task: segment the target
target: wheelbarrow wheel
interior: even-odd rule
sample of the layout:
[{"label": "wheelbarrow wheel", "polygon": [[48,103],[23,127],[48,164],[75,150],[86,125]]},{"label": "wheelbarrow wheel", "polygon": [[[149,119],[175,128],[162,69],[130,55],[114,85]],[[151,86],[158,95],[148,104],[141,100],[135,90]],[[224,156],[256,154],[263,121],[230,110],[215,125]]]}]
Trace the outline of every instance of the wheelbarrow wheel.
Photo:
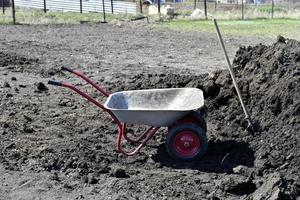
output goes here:
[{"label": "wheelbarrow wheel", "polygon": [[188,124],[182,124],[172,127],[169,131],[167,135],[166,142],[166,148],[169,155],[175,159],[180,160],[187,161],[191,161],[200,159],[205,153],[207,149],[208,143],[206,133],[204,129],[199,126],[198,126],[194,124],[190,123]]},{"label": "wheelbarrow wheel", "polygon": [[207,125],[205,119],[202,114],[199,113],[195,111],[192,111],[180,119],[175,122],[177,123],[175,123],[169,127],[168,128],[170,129],[179,124],[184,124],[191,123],[199,126],[206,131],[207,131]]}]

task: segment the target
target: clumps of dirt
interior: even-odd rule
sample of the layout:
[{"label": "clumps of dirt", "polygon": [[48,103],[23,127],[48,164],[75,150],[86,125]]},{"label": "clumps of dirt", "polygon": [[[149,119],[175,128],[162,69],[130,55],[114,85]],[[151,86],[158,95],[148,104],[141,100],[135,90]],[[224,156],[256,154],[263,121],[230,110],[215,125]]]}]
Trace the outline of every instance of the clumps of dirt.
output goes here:
[{"label": "clumps of dirt", "polygon": [[1,52],[0,50],[0,67],[4,67],[12,65],[28,65],[39,62],[38,61],[38,59],[30,58],[28,58],[24,56],[15,54],[16,53],[8,52]]},{"label": "clumps of dirt", "polygon": [[36,82],[36,87],[38,92],[47,91],[48,90],[48,86],[47,88],[44,83],[40,82],[38,82],[37,84]]},{"label": "clumps of dirt", "polygon": [[[42,170],[48,171],[54,175],[49,178],[60,183],[65,183],[67,188],[72,189],[81,184],[94,184],[120,179],[114,183],[110,191],[120,194],[129,194],[129,190],[141,198],[161,198],[165,197],[187,199],[248,199],[296,199],[300,194],[299,168],[300,164],[300,140],[299,136],[300,128],[300,84],[300,42],[279,38],[278,42],[270,46],[260,45],[252,47],[241,47],[237,52],[233,65],[242,94],[251,116],[261,129],[253,135],[246,131],[247,124],[228,71],[224,70],[198,76],[191,74],[184,75],[178,74],[140,74],[129,77],[120,78],[113,82],[106,82],[109,91],[118,91],[134,89],[189,87],[196,87],[203,90],[205,98],[205,107],[200,110],[205,115],[208,125],[209,144],[207,153],[202,160],[189,163],[179,163],[172,160],[166,152],[164,145],[164,130],[157,134],[149,144],[149,148],[134,157],[127,157],[114,152],[114,144],[116,129],[110,122],[105,114],[96,112],[93,107],[76,104],[77,99],[61,98],[61,91],[48,94],[45,84],[39,83],[35,87],[40,93],[34,92],[47,103],[33,104],[29,101],[27,106],[13,106],[13,104],[5,104],[11,109],[6,121],[0,124],[4,130],[0,136],[3,142],[0,157],[0,162],[12,170],[28,169],[38,172]],[[26,104],[26,99],[22,98],[22,104]],[[71,180],[73,185],[66,184]],[[11,142],[10,138],[18,138]],[[54,95],[50,99],[47,95]]]}]

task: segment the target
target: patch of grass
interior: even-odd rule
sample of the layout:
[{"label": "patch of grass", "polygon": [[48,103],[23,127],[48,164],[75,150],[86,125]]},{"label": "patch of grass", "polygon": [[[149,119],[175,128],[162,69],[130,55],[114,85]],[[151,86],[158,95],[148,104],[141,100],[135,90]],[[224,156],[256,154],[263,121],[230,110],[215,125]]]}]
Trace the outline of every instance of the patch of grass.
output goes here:
[{"label": "patch of grass", "polygon": [[[91,22],[98,22],[103,21],[103,13],[86,13],[80,14],[82,13],[66,12],[50,12],[45,13],[41,10],[31,9],[16,9],[16,19],[17,23],[22,24],[78,24],[82,21]],[[133,17],[133,15],[127,14],[112,14],[106,13],[106,21],[121,20],[127,20]],[[4,15],[0,14],[0,24],[12,24],[12,14],[11,9],[7,9]]]},{"label": "patch of grass", "polygon": [[[272,6],[268,5],[262,5],[256,8],[256,10],[260,12],[271,13],[272,13]],[[287,13],[288,11],[288,9],[284,7],[280,6],[274,6],[274,13],[280,12]]]},{"label": "patch of grass", "polygon": [[[276,37],[277,35],[281,35],[288,38],[300,39],[300,33],[299,35],[300,25],[300,20],[292,19],[256,19],[254,20],[218,20],[218,24],[221,30],[224,34],[231,35],[245,35],[249,36],[270,37]],[[176,20],[160,24],[159,27],[164,27],[176,30],[183,31],[198,31],[215,32],[215,28],[212,21],[208,20],[184,20]]]},{"label": "patch of grass", "polygon": [[[268,18],[270,19],[272,15],[271,7],[266,6],[264,7],[253,7],[245,8],[244,13],[244,18],[247,19],[253,19]],[[219,19],[241,19],[242,17],[242,10],[240,9],[231,9],[233,10],[225,11],[215,11],[209,12],[214,16]],[[275,7],[274,14],[274,20],[275,18],[279,19],[283,18],[292,19],[299,19],[300,17],[300,12],[295,10],[288,10],[282,7]]]}]

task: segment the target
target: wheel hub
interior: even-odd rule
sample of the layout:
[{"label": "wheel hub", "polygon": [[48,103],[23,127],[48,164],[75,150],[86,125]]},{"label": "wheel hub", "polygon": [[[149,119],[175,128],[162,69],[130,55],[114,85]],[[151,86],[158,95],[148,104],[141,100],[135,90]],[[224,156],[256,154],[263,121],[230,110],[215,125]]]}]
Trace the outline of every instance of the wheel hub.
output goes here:
[{"label": "wheel hub", "polygon": [[184,147],[187,148],[191,145],[190,144],[189,142],[184,142]]},{"label": "wheel hub", "polygon": [[173,145],[175,150],[180,154],[183,156],[192,156],[198,152],[200,148],[200,140],[196,133],[195,133],[191,131],[182,131],[175,136]]}]

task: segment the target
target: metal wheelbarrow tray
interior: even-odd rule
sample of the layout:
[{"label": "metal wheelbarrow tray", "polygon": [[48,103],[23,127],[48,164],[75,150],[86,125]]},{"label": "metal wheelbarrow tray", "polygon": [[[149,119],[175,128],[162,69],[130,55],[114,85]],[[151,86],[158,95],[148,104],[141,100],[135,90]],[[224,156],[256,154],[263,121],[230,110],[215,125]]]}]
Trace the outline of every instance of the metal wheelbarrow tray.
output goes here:
[{"label": "metal wheelbarrow tray", "polygon": [[136,124],[141,124],[153,126],[158,127],[165,127],[169,126],[192,110],[200,109],[204,104],[203,97],[203,93],[200,89],[194,88],[172,88],[170,89],[160,89],[138,90],[118,92],[110,95],[104,105],[108,109],[117,117],[119,121],[127,123]]},{"label": "metal wheelbarrow tray", "polygon": [[[154,135],[160,127],[168,127],[168,131],[166,139],[166,148],[168,152],[173,158],[188,161],[197,159],[204,155],[207,148],[206,123],[202,115],[193,110],[201,108],[204,104],[203,93],[200,89],[194,88],[182,88],[160,89],[137,90],[117,92],[113,94],[110,94],[97,84],[78,70],[73,70],[63,66],[61,69],[75,74],[98,90],[103,95],[107,97],[106,103],[102,104],[70,83],[51,80],[47,84],[65,87],[74,91],[98,107],[105,111],[111,116],[112,120],[117,126],[118,130],[117,139],[117,151],[129,156],[136,154]],[[141,124],[151,126],[143,133],[142,133],[134,139],[127,137],[126,123],[133,124]],[[122,148],[122,143],[123,139],[138,146],[131,151],[127,151]]]}]

